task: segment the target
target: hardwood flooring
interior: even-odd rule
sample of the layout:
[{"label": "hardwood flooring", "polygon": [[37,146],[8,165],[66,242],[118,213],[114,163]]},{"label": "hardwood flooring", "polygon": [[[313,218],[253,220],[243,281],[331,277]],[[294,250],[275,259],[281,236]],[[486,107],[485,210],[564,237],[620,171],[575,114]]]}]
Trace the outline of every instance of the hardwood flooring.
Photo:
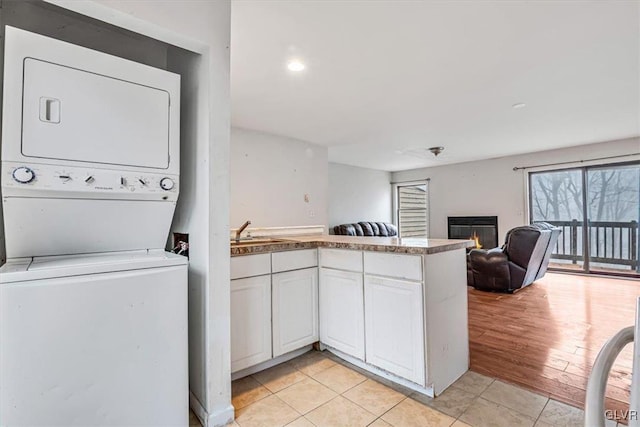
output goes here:
[{"label": "hardwood flooring", "polygon": [[[634,324],[636,303],[640,293],[640,281],[554,273],[548,273],[544,278],[512,295],[469,290],[469,324],[471,367],[473,371],[522,386],[577,407],[583,408],[588,377],[594,360],[605,341],[623,328]],[[632,346],[628,345],[614,364],[607,388],[606,409],[620,410],[628,408],[631,379]]]}]

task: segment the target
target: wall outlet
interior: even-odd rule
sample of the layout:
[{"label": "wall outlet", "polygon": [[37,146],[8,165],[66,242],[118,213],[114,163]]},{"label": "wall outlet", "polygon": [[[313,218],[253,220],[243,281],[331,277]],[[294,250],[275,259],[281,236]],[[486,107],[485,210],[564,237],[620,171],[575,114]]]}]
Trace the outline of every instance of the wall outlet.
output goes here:
[{"label": "wall outlet", "polygon": [[311,210],[308,213],[309,217],[311,218],[315,217],[315,212]]},{"label": "wall outlet", "polygon": [[189,235],[185,233],[173,233],[173,247],[172,252],[177,254],[182,255],[188,258],[189,256]]}]

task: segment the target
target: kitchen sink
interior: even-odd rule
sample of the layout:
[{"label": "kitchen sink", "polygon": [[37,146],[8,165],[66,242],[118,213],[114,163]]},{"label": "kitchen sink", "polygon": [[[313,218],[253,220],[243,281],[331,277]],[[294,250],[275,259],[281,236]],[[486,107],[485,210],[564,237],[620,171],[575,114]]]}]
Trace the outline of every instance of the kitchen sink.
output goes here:
[{"label": "kitchen sink", "polygon": [[241,240],[239,241],[231,240],[231,246],[234,247],[244,246],[259,245],[265,245],[277,243],[291,242],[285,239],[263,238],[253,238],[255,239]]}]

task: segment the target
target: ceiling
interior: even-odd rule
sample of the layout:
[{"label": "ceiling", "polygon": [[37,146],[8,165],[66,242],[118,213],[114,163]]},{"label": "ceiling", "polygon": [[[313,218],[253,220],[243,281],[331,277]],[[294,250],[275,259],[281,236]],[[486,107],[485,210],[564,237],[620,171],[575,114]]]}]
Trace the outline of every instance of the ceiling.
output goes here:
[{"label": "ceiling", "polygon": [[[295,138],[329,147],[329,161],[392,171],[503,156],[637,136],[640,131],[640,1],[303,1],[232,1],[231,79],[232,125]],[[296,74],[285,67],[290,59],[301,59],[308,68]],[[436,158],[423,149],[434,146],[445,146],[445,151]],[[526,103],[524,108],[511,108],[516,103]]]}]

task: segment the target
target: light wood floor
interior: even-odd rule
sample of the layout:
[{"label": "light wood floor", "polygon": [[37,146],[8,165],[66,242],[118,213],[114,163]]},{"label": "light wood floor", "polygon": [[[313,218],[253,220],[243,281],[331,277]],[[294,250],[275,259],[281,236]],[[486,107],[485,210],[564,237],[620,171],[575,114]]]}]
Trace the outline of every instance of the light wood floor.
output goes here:
[{"label": "light wood floor", "polygon": [[[526,387],[577,407],[583,408],[588,377],[594,360],[605,341],[621,329],[634,324],[636,299],[640,296],[640,281],[548,273],[543,279],[512,295],[469,290],[469,312],[471,367],[473,371]],[[607,409],[619,410],[628,408],[631,373],[632,348],[628,345],[614,365],[607,389]]]}]

